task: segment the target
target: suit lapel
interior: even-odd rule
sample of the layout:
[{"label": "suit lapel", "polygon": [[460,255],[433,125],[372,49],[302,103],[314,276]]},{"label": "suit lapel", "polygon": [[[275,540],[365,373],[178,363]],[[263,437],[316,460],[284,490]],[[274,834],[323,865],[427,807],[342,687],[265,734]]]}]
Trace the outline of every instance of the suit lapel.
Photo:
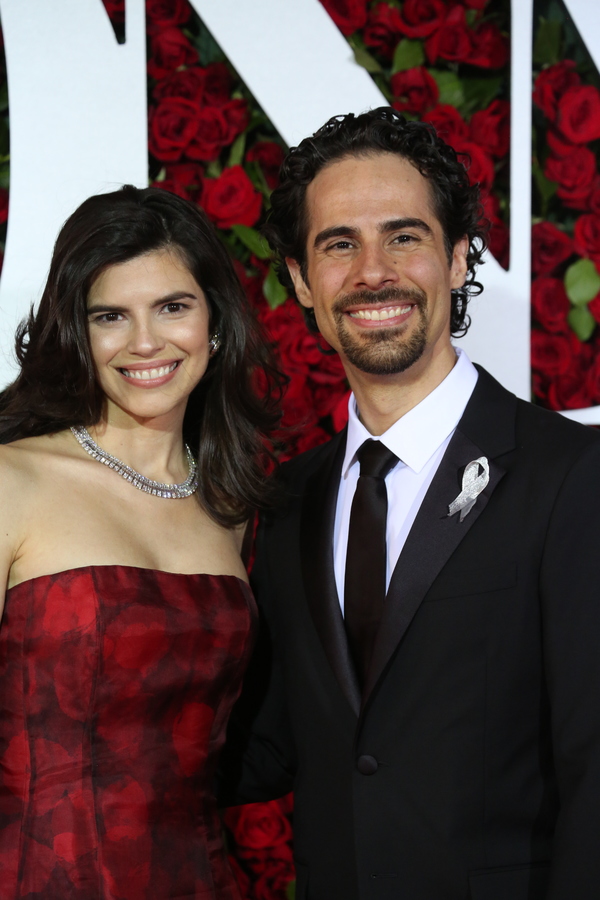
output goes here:
[{"label": "suit lapel", "polygon": [[[392,576],[362,700],[363,709],[391,659],[425,596],[443,567],[482,513],[505,471],[493,458],[514,448],[515,410],[516,398],[507,392],[481,369],[478,383],[420,508]],[[466,465],[481,456],[489,457],[490,481],[462,523],[457,515],[448,517],[448,507],[461,490],[463,473]]]},{"label": "suit lapel", "polygon": [[357,715],[360,708],[360,690],[350,655],[335,581],[333,561],[333,534],[338,490],[346,443],[346,435],[344,431],[327,445],[327,452],[321,464],[308,480],[305,490],[302,508],[301,531],[301,552],[303,577],[308,605],[326,655],[344,695]]}]

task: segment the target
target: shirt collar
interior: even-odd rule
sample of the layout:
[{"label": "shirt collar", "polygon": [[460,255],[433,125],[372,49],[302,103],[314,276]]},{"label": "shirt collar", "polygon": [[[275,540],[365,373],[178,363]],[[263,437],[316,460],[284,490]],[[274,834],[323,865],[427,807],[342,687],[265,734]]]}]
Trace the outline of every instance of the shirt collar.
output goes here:
[{"label": "shirt collar", "polygon": [[380,436],[371,435],[359,419],[354,394],[349,397],[349,416],[346,448],[341,477],[346,478],[351,465],[356,461],[356,453],[365,440],[377,438],[417,474],[441,445],[454,431],[473,392],[478,376],[477,371],[464,352],[456,347],[457,361],[448,375],[435,389]]}]

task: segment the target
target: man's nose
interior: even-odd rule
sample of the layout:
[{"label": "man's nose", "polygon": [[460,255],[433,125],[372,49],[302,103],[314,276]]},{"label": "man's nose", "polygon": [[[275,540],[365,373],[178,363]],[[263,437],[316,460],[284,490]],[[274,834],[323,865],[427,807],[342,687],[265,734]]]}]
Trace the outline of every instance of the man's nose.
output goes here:
[{"label": "man's nose", "polygon": [[377,290],[397,282],[399,277],[395,262],[380,244],[364,245],[356,259],[352,272],[353,282],[353,289],[367,288],[371,290]]}]

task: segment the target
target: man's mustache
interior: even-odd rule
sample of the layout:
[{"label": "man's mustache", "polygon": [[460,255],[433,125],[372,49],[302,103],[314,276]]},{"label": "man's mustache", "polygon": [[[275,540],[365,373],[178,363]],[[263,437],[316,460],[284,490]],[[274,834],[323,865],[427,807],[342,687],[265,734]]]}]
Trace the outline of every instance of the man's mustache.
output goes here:
[{"label": "man's mustache", "polygon": [[414,304],[421,310],[425,309],[427,301],[425,292],[415,288],[386,287],[376,291],[372,291],[363,289],[351,292],[338,299],[333,307],[333,313],[341,315],[349,309],[358,305],[365,306],[393,303],[399,306],[409,304]]}]

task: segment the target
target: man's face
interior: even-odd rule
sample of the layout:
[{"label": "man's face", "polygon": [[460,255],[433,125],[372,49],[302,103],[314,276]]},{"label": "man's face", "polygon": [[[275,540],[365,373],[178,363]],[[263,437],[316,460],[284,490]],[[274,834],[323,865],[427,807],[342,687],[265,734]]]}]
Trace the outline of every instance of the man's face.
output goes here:
[{"label": "man's face", "polygon": [[426,365],[441,354],[453,353],[450,342],[450,290],[464,285],[468,244],[466,237],[456,244],[449,262],[441,226],[433,211],[431,192],[427,180],[405,159],[389,152],[363,157],[350,157],[331,163],[319,172],[306,191],[306,208],[308,220],[306,283],[295,260],[287,260],[298,298],[305,307],[313,308],[321,334],[339,353],[347,369],[383,376],[403,372],[420,360]]}]

